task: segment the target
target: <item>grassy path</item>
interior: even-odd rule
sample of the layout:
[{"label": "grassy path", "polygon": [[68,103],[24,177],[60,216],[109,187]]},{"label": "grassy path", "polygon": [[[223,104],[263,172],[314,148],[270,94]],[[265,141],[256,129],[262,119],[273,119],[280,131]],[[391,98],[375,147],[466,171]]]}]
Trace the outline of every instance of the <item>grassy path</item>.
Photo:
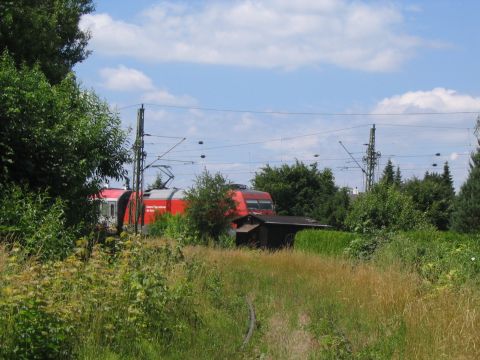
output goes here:
[{"label": "grassy path", "polygon": [[[206,261],[218,275],[223,304],[235,303],[238,315],[236,320],[224,318],[232,327],[218,325],[224,331],[232,331],[231,341],[237,341],[233,335],[246,331],[248,324],[248,312],[245,304],[240,306],[239,299],[248,296],[254,303],[257,315],[257,327],[245,352],[235,351],[228,355],[241,358],[279,359],[477,359],[479,354],[480,338],[479,293],[475,291],[433,291],[423,284],[415,275],[403,273],[394,269],[383,270],[365,265],[354,265],[347,261],[294,252],[283,252],[271,253],[236,250],[222,251],[203,248],[191,248],[186,251],[187,257]],[[231,343],[230,348],[238,348],[238,344]]]}]

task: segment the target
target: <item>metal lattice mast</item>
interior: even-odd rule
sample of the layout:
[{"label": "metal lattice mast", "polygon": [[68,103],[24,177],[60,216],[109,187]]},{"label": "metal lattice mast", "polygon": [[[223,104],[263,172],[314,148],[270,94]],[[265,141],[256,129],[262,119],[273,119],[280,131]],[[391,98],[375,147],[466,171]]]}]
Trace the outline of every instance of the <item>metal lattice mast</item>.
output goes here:
[{"label": "metal lattice mast", "polygon": [[366,156],[363,158],[366,163],[366,176],[365,191],[369,191],[373,186],[375,182],[375,167],[377,166],[379,157],[380,157],[380,153],[375,150],[375,132],[376,130],[374,123],[370,131],[370,135],[369,142],[367,146]]},{"label": "metal lattice mast", "polygon": [[135,203],[134,214],[131,213],[134,219],[134,228],[135,234],[137,234],[143,211],[143,175],[145,155],[144,150],[144,107],[143,104],[137,113],[137,129],[134,147],[134,156],[133,189],[135,196]]}]

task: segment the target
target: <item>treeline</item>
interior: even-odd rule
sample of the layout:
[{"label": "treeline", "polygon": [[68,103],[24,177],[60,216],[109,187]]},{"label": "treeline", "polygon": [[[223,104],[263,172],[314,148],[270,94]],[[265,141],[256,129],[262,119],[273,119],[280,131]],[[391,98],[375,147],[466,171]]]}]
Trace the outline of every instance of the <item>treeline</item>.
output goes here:
[{"label": "treeline", "polygon": [[21,1],[1,1],[0,8],[0,209],[0,242],[9,243],[17,242],[29,245],[33,254],[51,246],[45,244],[40,247],[35,230],[39,228],[52,230],[42,239],[62,248],[51,254],[55,257],[65,253],[65,248],[73,247],[72,236],[66,236],[55,227],[60,223],[76,236],[89,232],[95,222],[96,208],[88,199],[89,195],[97,193],[102,183],[109,178],[121,179],[125,175],[123,165],[129,158],[125,132],[121,128],[120,120],[117,114],[111,112],[108,105],[92,92],[83,90],[72,71],[74,65],[86,59],[89,53],[86,48],[90,34],[79,29],[78,24],[81,16],[94,10],[93,0],[81,0],[61,1],[51,0]]},{"label": "treeline", "polygon": [[308,165],[298,161],[292,165],[283,165],[279,167],[272,167],[268,165],[257,172],[252,182],[256,189],[269,192],[274,198],[278,215],[308,216],[339,229],[365,233],[383,229],[392,231],[431,228],[443,231],[448,230],[459,232],[477,232],[480,228],[480,154],[478,150],[471,156],[470,174],[456,196],[448,161],[444,165],[442,173],[426,172],[423,178],[402,179],[400,167],[395,169],[391,160],[388,161],[379,181],[369,192],[355,196],[351,194],[349,189],[336,186],[331,169],[319,170],[316,164]]}]

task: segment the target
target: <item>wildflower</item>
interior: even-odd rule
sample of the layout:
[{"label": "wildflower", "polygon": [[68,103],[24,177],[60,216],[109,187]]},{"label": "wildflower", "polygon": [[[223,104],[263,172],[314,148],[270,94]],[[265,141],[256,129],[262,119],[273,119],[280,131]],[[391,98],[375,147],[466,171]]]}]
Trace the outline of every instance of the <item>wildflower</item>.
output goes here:
[{"label": "wildflower", "polygon": [[471,260],[474,261],[477,259],[474,257],[472,257]]}]

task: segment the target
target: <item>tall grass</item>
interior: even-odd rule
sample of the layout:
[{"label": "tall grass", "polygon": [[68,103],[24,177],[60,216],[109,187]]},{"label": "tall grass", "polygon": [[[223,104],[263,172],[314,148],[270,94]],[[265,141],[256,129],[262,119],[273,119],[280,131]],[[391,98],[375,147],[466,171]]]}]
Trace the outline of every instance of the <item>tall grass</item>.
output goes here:
[{"label": "tall grass", "polygon": [[284,252],[268,253],[240,251],[216,251],[198,248],[193,250],[196,255],[216,264],[225,281],[225,294],[241,294],[253,298],[260,324],[248,349],[259,358],[290,359],[318,358],[326,359],[478,359],[480,315],[480,294],[478,290],[463,288],[455,291],[447,289],[433,289],[425,286],[422,279],[414,273],[406,273],[397,268],[382,269],[370,264],[353,265],[350,261],[318,256],[299,252]]},{"label": "tall grass", "polygon": [[2,251],[0,255],[0,345],[0,359],[20,359],[69,358],[92,359],[104,358],[117,359],[199,358],[210,359],[218,353],[226,357],[233,356],[241,344],[243,329],[242,321],[248,313],[242,301],[233,296],[227,298],[222,296],[222,281],[214,269],[194,260],[186,261],[180,249],[170,242],[158,241],[147,243],[136,238],[123,237],[118,244],[102,248],[96,245],[87,261],[82,260],[83,256],[71,256],[62,261],[40,263],[33,258],[23,260],[13,252]]},{"label": "tall grass", "polygon": [[417,231],[390,235],[383,245],[379,247],[372,257],[374,262],[385,267],[391,266],[392,263],[399,263],[404,270],[417,272],[424,279],[435,286],[444,287],[458,286],[467,283],[474,286],[480,285],[480,234],[461,234],[450,232],[428,231]]},{"label": "tall grass", "polygon": [[294,245],[294,248],[297,250],[332,256],[338,256],[343,254],[345,249],[349,246],[350,242],[358,236],[353,233],[328,230],[308,230],[303,230],[296,234]]}]

